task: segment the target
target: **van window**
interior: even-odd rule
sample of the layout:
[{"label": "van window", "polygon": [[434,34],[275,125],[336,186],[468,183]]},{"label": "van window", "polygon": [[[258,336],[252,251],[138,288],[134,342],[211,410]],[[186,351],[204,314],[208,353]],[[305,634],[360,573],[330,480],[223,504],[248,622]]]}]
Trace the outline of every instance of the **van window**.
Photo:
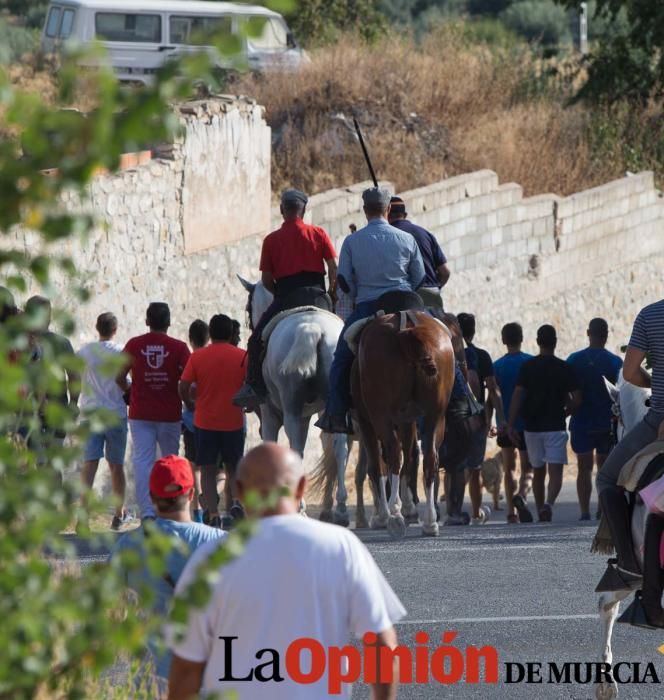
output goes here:
[{"label": "van window", "polygon": [[253,49],[264,50],[287,49],[287,30],[285,24],[277,19],[271,18],[263,22],[261,27],[258,23],[259,19],[251,19],[251,26],[255,31],[257,28],[259,33],[252,33],[253,35],[248,37],[248,43]]},{"label": "van window", "polygon": [[230,35],[232,27],[232,20],[231,16],[208,17],[180,15],[182,16],[170,16],[170,43],[175,44],[200,45],[206,45],[210,43],[210,38],[224,34]]},{"label": "van window", "polygon": [[95,30],[98,38],[116,42],[136,42],[161,43],[161,17],[157,15],[100,12],[95,14]]},{"label": "van window", "polygon": [[51,38],[55,38],[57,35],[59,24],[60,24],[61,8],[53,6],[50,10],[48,17],[45,33],[47,37]]},{"label": "van window", "polygon": [[75,15],[75,11],[72,9],[65,9],[62,19],[59,35],[61,39],[66,39],[70,36],[73,26],[74,19]]}]

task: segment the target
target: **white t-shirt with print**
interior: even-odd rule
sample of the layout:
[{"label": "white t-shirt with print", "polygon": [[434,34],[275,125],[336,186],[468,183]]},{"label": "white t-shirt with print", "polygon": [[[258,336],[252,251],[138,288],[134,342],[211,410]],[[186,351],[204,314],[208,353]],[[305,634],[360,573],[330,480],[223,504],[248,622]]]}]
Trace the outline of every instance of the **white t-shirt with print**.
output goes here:
[{"label": "white t-shirt with print", "polygon": [[89,411],[101,408],[116,412],[122,419],[127,417],[127,408],[122,392],[116,383],[115,378],[120,368],[116,368],[110,375],[108,369],[108,357],[122,353],[122,347],[111,341],[98,341],[85,344],[77,354],[85,361],[85,369],[82,379],[82,384],[79,405],[81,412]]},{"label": "white t-shirt with print", "polygon": [[[203,609],[191,611],[185,638],[178,643],[171,635],[171,648],[180,658],[197,663],[206,662],[202,691],[235,691],[239,700],[309,700],[329,697],[327,671],[316,684],[299,685],[293,682],[286,673],[286,649],[293,640],[313,637],[325,647],[347,645],[352,637],[360,638],[367,632],[381,632],[391,627],[407,613],[362,542],[353,534],[339,527],[294,515],[278,515],[259,520],[257,531],[238,558],[223,568],[208,605]],[[256,654],[261,649],[276,649],[279,653],[282,682],[219,682],[225,674],[225,642],[218,637],[238,637],[232,644],[232,675],[236,678],[245,677],[253,667],[271,659],[270,653],[257,661]],[[189,561],[178,583],[176,594],[182,592],[195,575],[196,568],[219,544],[213,543],[199,548]],[[301,656],[301,671],[308,672],[310,653],[305,651]],[[352,685],[346,684],[338,698],[350,698]]]}]

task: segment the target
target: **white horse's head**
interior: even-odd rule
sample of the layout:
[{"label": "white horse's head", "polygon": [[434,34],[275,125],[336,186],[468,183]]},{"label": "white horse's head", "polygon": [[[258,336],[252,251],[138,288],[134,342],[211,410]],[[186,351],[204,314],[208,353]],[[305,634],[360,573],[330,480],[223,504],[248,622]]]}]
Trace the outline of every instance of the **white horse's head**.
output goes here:
[{"label": "white horse's head", "polygon": [[246,308],[250,322],[250,326],[253,330],[263,314],[273,301],[273,294],[267,290],[261,281],[254,283],[248,281],[238,275],[239,280],[248,293],[248,300]]},{"label": "white horse's head", "polygon": [[604,378],[606,387],[613,404],[613,411],[619,421],[617,435],[618,441],[643,419],[648,410],[648,400],[651,394],[650,390],[638,387],[624,380],[621,369],[616,386]]}]

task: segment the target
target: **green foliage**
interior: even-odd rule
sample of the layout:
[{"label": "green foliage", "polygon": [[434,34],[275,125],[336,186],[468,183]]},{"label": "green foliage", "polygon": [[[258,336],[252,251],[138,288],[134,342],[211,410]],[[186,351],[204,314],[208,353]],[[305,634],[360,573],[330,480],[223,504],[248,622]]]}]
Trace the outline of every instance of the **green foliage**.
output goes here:
[{"label": "green foliage", "polygon": [[48,0],[0,0],[0,10],[5,10],[10,14],[14,15],[24,22],[28,27],[41,29],[45,18],[48,5]]},{"label": "green foliage", "polygon": [[505,49],[513,49],[524,43],[522,38],[515,32],[507,27],[504,23],[497,19],[487,17],[470,20],[464,23],[463,27],[466,40],[471,44],[485,44],[493,47]]},{"label": "green foliage", "polygon": [[[593,49],[589,57],[588,79],[578,97],[599,101],[603,100],[616,101],[624,99],[645,103],[651,98],[661,99],[664,95],[664,3],[651,0],[596,0],[596,10],[590,22],[600,21],[610,28]],[[572,9],[576,4],[575,0],[558,0]]]},{"label": "green foliage", "polygon": [[0,64],[5,65],[17,62],[26,54],[36,51],[39,47],[39,32],[35,30],[10,25],[5,21],[0,18]]},{"label": "green foliage", "polygon": [[[79,538],[87,549],[110,544],[105,536],[92,536],[88,508],[94,509],[90,494],[83,509],[78,479],[61,475],[81,459],[80,447],[88,429],[79,424],[75,399],[61,396],[65,371],[72,377],[82,369],[76,358],[46,344],[41,335],[44,312],[20,313],[15,307],[10,290],[22,296],[35,290],[54,298],[54,278],[69,277],[71,289],[83,304],[88,293],[76,283],[77,271],[58,243],[69,238],[72,245],[81,245],[96,222],[86,211],[87,187],[97,168],[115,171],[121,154],[151,143],[173,140],[180,126],[170,104],[192,96],[196,84],[216,85],[211,59],[204,53],[186,56],[159,69],[153,86],[136,92],[120,87],[109,68],[82,73],[74,56],[66,58],[59,73],[57,103],[47,106],[40,96],[17,89],[0,68],[0,111],[3,133],[14,135],[0,140],[0,234],[4,239],[0,256],[0,278],[7,289],[0,289],[0,566],[0,700],[27,700],[41,695],[62,698],[102,697],[91,689],[100,673],[121,658],[138,659],[144,654],[146,639],[163,622],[122,601],[127,570],[142,564],[129,554],[108,564],[98,563],[86,566],[82,576],[72,541],[59,533],[75,524]],[[149,539],[145,560],[154,576],[165,570],[165,554],[173,543],[156,532]],[[248,523],[210,565],[219,565],[238,552],[249,533]],[[84,115],[67,108],[82,91],[94,108]],[[35,233],[29,248],[8,235],[17,226]],[[59,325],[71,334],[74,320],[63,310],[53,310]],[[108,413],[90,416],[89,427],[96,430],[108,423]],[[65,208],[63,195],[82,201],[84,206],[75,211]],[[69,435],[72,445],[64,448],[58,436],[63,431]],[[138,593],[144,606],[150,603],[150,589]],[[178,604],[177,620],[184,620],[187,604]],[[205,600],[204,588],[197,583],[196,602]],[[226,44],[226,36],[214,40],[221,52]],[[204,569],[205,582],[213,580],[214,572]],[[148,690],[128,697],[152,697]],[[56,166],[56,173],[46,174],[44,170]]]},{"label": "green foliage", "polygon": [[468,0],[468,4],[469,12],[474,15],[492,16],[497,17],[502,12],[511,4],[513,0]]},{"label": "green foliage", "polygon": [[341,32],[356,31],[364,40],[373,40],[385,33],[387,24],[384,14],[379,10],[379,0],[301,0],[297,5],[297,11],[287,15],[287,19],[297,38],[306,46],[320,45],[334,42]]},{"label": "green foliage", "polygon": [[544,46],[560,46],[571,42],[571,37],[567,14],[563,8],[555,4],[554,0],[519,0],[505,9],[501,16],[502,21],[511,29],[531,41],[540,43]]}]

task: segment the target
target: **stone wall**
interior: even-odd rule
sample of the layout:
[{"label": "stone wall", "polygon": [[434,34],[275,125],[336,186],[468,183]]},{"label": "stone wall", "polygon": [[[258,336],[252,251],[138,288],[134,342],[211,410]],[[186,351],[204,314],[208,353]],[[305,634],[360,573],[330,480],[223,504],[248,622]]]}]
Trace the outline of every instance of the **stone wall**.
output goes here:
[{"label": "stone wall", "polygon": [[[162,300],[171,304],[174,335],[185,338],[189,322],[222,311],[244,322],[246,295],[236,276],[256,280],[262,235],[279,225],[279,209],[271,208],[269,131],[259,106],[244,98],[222,98],[183,105],[178,112],[184,129],[181,140],[144,157],[127,161],[130,168],[94,178],[86,204],[65,197],[65,205],[75,210],[83,206],[93,210],[101,223],[84,243],[72,239],[58,249],[73,259],[92,292],[90,303],[82,305],[57,280],[53,294],[58,304],[74,313],[78,322],[74,346],[93,338],[95,318],[103,311],[115,311],[120,321],[119,342],[144,331],[144,312],[149,301]],[[444,295],[448,310],[475,312],[478,322],[478,343],[497,355],[500,351],[500,326],[516,319],[524,325],[527,349],[535,351],[534,334],[540,323],[551,322],[558,328],[562,356],[584,344],[586,323],[594,316],[605,316],[613,329],[610,344],[614,349],[626,342],[633,317],[641,306],[664,296],[664,200],[655,187],[652,173],[641,173],[563,199],[552,194],[525,198],[518,183],[500,184],[495,173],[481,170],[402,194],[413,220],[430,229],[438,238],[449,259],[452,276]],[[361,192],[370,182],[313,195],[306,218],[328,230],[339,249],[351,224],[362,227]],[[35,253],[39,239],[22,230],[3,240]],[[311,436],[308,460],[310,465],[318,453],[318,441]],[[257,441],[256,424],[251,422],[251,440]]]},{"label": "stone wall", "polygon": [[[534,339],[537,326],[550,322],[558,328],[560,354],[565,355],[584,344],[587,322],[596,315],[608,319],[612,332],[610,343],[615,350],[627,341],[634,316],[642,306],[664,296],[664,198],[655,187],[653,174],[645,171],[565,198],[550,194],[524,198],[521,186],[512,183],[500,184],[495,173],[487,170],[460,176],[402,194],[412,220],[433,231],[448,257],[452,275],[444,295],[448,311],[470,311],[477,315],[478,333],[477,343],[495,354],[501,353],[500,328],[504,323],[515,320],[523,323],[527,349],[536,351]],[[351,188],[334,190],[312,197],[309,209],[310,220],[327,228],[339,248],[351,224],[361,227],[360,192],[371,183],[362,183]]]}]

